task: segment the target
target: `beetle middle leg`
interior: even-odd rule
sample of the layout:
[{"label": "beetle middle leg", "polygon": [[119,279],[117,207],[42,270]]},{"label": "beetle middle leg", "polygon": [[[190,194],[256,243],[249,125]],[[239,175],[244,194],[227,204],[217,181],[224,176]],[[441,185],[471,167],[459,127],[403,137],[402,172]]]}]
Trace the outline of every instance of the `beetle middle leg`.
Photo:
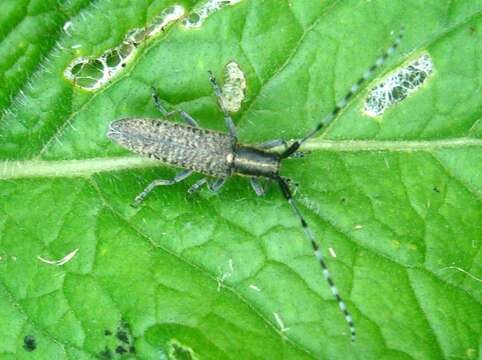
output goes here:
[{"label": "beetle middle leg", "polygon": [[192,185],[188,190],[188,195],[191,195],[197,191],[203,186],[207,184],[208,187],[210,191],[214,192],[218,192],[226,182],[226,178],[221,178],[217,179],[212,182],[209,182],[208,178],[204,177]]},{"label": "beetle middle leg", "polygon": [[133,207],[137,207],[145,198],[152,190],[158,186],[168,186],[180,182],[192,174],[193,170],[184,170],[177,174],[176,174],[174,178],[170,180],[161,179],[157,179],[153,181],[138,195],[137,195],[132,204]]},{"label": "beetle middle leg", "polygon": [[250,179],[250,183],[257,196],[263,196],[265,195],[265,191],[263,187],[258,178],[254,177],[251,177]]},{"label": "beetle middle leg", "polygon": [[151,87],[152,93],[152,98],[155,105],[157,109],[163,116],[163,117],[168,118],[176,114],[177,113],[181,114],[180,115],[187,124],[194,127],[199,127],[199,126],[195,119],[190,116],[187,112],[181,110],[167,111],[167,109],[161,104],[159,96],[156,89],[153,87]]},{"label": "beetle middle leg", "polygon": [[226,181],[226,178],[220,178],[218,179],[217,179],[211,183],[208,182],[208,187],[210,191],[214,192],[218,192],[224,185]]},{"label": "beetle middle leg", "polygon": [[224,119],[228,129],[230,135],[237,137],[237,135],[236,128],[232,119],[224,104],[222,96],[222,92],[221,89],[217,83],[215,78],[211,71],[208,71],[210,81],[214,91],[217,98],[218,103],[224,115]]}]

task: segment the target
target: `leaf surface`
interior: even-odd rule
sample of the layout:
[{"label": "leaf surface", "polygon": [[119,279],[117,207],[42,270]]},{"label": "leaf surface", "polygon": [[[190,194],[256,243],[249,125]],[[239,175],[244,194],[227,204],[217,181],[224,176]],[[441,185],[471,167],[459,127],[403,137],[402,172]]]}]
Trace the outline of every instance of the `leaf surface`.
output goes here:
[{"label": "leaf surface", "polygon": [[[482,308],[482,197],[481,4],[476,1],[368,1],[244,1],[212,13],[198,29],[188,29],[178,21],[139,45],[126,67],[97,91],[85,91],[64,77],[65,69],[78,57],[94,58],[119,45],[131,29],[143,27],[170,5],[179,4],[191,13],[203,5],[193,1],[66,1],[4,0],[0,6],[0,108],[0,283],[0,359],[91,359],[95,358],[188,359],[477,359],[480,355]],[[247,97],[235,119],[242,143],[258,143],[275,138],[300,138],[313,128],[393,41],[403,24],[406,33],[399,49],[369,81],[323,134],[306,144],[307,157],[285,161],[282,172],[300,184],[296,197],[315,233],[332,274],[357,326],[358,340],[352,345],[347,327],[296,219],[274,185],[265,197],[257,198],[243,178],[232,178],[217,196],[204,190],[190,200],[184,193],[200,174],[174,186],[155,190],[138,210],[128,205],[153,178],[171,179],[178,170],[138,158],[110,142],[105,135],[109,122],[126,117],[160,117],[151,100],[151,86],[157,87],[164,105],[189,112],[203,127],[226,131],[206,74],[211,69],[221,81],[224,65],[235,59],[247,77]],[[377,118],[364,113],[364,102],[372,88],[422,54],[429,54],[434,68],[421,87]],[[60,260],[79,249],[63,266],[46,262]]]}]

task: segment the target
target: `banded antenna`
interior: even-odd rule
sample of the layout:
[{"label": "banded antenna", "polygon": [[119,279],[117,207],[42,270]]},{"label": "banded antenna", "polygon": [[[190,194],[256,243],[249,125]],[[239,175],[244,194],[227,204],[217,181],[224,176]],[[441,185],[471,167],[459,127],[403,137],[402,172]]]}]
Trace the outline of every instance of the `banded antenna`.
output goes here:
[{"label": "banded antenna", "polygon": [[[349,312],[345,303],[339,294],[339,292],[331,276],[326,263],[318,245],[315,240],[315,236],[295,202],[288,184],[280,175],[276,179],[285,198],[289,203],[293,211],[300,221],[304,231],[305,235],[311,246],[314,254],[320,264],[324,277],[327,282],[350,329],[352,342],[356,341],[356,329],[351,315]],[[342,100],[338,102],[334,109],[309,133],[303,138],[293,143],[280,155],[282,159],[289,157],[297,151],[302,144],[312,137],[319,131],[331,123],[336,117],[347,105],[349,100],[357,94],[361,86],[366,80],[370,78],[374,71],[385,63],[386,59],[394,52],[399,45],[404,33],[404,28],[402,27],[399,34],[392,45],[388,48],[382,56],[378,58],[375,62],[363,75],[356,83],[352,85],[349,91]]]},{"label": "banded antenna", "polygon": [[361,86],[378,68],[382,66],[390,55],[395,52],[395,51],[399,45],[404,34],[404,27],[402,27],[399,34],[392,45],[387,49],[383,55],[379,57],[371,67],[362,75],[357,82],[352,85],[349,91],[342,100],[340,100],[332,111],[309,133],[303,138],[292,143],[281,155],[282,160],[290,156],[299,149],[299,147],[323,128],[327,127],[347,105],[349,100],[357,94]]}]

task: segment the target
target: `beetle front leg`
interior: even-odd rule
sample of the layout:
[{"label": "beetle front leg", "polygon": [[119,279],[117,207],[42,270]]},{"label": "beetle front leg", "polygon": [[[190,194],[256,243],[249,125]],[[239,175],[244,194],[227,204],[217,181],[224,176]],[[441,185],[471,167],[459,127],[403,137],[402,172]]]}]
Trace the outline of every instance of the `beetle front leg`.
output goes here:
[{"label": "beetle front leg", "polygon": [[217,83],[217,82],[214,76],[211,71],[208,71],[209,75],[209,79],[213,88],[214,91],[217,98],[218,103],[224,115],[225,122],[228,129],[229,134],[234,137],[237,137],[237,132],[233,120],[230,115],[224,104],[221,89]]},{"label": "beetle front leg", "polygon": [[[280,146],[284,146],[285,149],[289,148],[288,147],[288,143],[283,139],[273,139],[275,140],[270,140],[257,145],[256,146],[262,149],[266,149],[267,150]],[[290,157],[294,157],[299,158],[304,157],[304,153],[303,152],[299,152],[297,151]]]}]

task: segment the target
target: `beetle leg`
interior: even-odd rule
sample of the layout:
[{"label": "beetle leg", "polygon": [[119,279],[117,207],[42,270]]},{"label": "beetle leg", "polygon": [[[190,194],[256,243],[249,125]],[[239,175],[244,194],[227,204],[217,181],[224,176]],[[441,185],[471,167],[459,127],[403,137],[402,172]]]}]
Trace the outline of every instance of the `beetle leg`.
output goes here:
[{"label": "beetle leg", "polygon": [[170,112],[161,104],[159,96],[157,90],[153,87],[151,87],[152,94],[152,98],[155,105],[157,109],[163,116],[163,117],[167,118],[175,114],[176,112],[177,111],[172,111]]},{"label": "beetle leg", "polygon": [[[283,139],[273,139],[275,140],[271,140],[255,145],[258,147],[262,149],[271,149],[280,146],[284,146],[285,149],[289,148],[288,147],[288,143]],[[293,157],[299,158],[304,157],[304,152],[300,152],[296,151],[292,156]]]},{"label": "beetle leg", "polygon": [[192,170],[184,170],[176,175],[172,180],[157,179],[153,181],[138,195],[137,195],[132,204],[133,207],[137,207],[154,188],[158,186],[168,186],[180,182],[192,174]]},{"label": "beetle leg", "polygon": [[250,183],[257,196],[263,196],[265,195],[265,191],[263,188],[263,187],[258,178],[254,177],[251,177],[250,179]]},{"label": "beetle leg", "polygon": [[209,79],[213,88],[214,91],[217,98],[218,103],[224,115],[224,119],[228,129],[230,135],[236,137],[237,137],[237,135],[236,128],[232,119],[224,104],[222,96],[222,92],[221,89],[217,83],[215,78],[211,71],[208,71],[209,75]]},{"label": "beetle leg", "polygon": [[208,180],[207,178],[203,178],[199,180],[190,187],[187,192],[188,192],[188,195],[191,195],[197,191],[204,185],[208,182]]},{"label": "beetle leg", "polygon": [[175,110],[170,112],[161,104],[159,96],[156,89],[152,86],[152,97],[155,105],[157,109],[162,115],[163,117],[168,118],[179,112],[180,115],[187,124],[194,127],[199,127],[199,126],[195,119],[190,116],[187,112],[183,111],[179,111]]},{"label": "beetle leg", "polygon": [[181,117],[185,120],[188,125],[195,127],[199,127],[199,126],[195,119],[190,116],[189,114],[184,111],[180,110],[182,111],[179,111]]},{"label": "beetle leg", "polygon": [[191,195],[200,189],[202,186],[207,185],[210,191],[214,192],[218,192],[226,182],[226,178],[221,178],[217,179],[211,183],[208,180],[208,178],[202,178],[192,185],[188,190],[188,195]]},{"label": "beetle leg", "polygon": [[211,183],[208,182],[208,188],[213,192],[218,192],[224,185],[226,181],[226,178],[221,178],[217,179]]}]

